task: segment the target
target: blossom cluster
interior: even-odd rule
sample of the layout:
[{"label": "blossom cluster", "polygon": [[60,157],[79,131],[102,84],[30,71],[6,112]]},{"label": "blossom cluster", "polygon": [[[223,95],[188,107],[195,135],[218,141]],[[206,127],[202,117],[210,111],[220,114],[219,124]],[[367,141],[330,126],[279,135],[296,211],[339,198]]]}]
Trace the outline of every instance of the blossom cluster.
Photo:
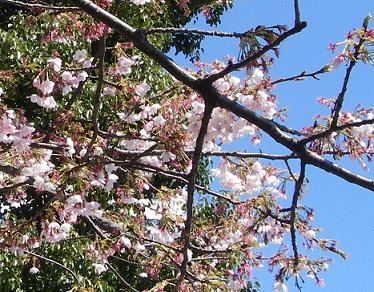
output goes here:
[{"label": "blossom cluster", "polygon": [[13,110],[7,110],[1,115],[0,120],[0,142],[7,144],[12,144],[14,148],[18,152],[22,152],[28,150],[32,141],[31,136],[35,130],[35,128],[25,123],[24,119],[20,119],[17,115]]}]

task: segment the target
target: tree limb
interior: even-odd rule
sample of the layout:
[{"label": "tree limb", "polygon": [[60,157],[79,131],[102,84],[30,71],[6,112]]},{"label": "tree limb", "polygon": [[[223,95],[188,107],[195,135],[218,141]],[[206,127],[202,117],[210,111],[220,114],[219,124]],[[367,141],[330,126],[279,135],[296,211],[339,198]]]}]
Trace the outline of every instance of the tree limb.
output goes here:
[{"label": "tree limb", "polygon": [[209,102],[205,102],[205,106],[204,113],[202,119],[201,125],[198,136],[196,140],[196,144],[192,160],[192,165],[191,170],[188,176],[187,194],[186,211],[186,217],[184,229],[182,235],[182,241],[184,245],[182,249],[183,259],[180,269],[180,275],[177,282],[177,288],[179,288],[184,279],[187,271],[188,255],[188,251],[190,243],[190,235],[192,226],[193,208],[193,198],[195,190],[196,178],[198,170],[198,167],[203,147],[205,137],[207,133],[209,121],[213,110],[213,106]]}]

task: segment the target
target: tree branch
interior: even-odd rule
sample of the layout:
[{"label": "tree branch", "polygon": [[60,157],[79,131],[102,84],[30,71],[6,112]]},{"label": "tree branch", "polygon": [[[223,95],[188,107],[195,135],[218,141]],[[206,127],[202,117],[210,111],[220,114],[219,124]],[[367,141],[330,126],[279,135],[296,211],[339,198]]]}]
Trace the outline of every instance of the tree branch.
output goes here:
[{"label": "tree branch", "polygon": [[[341,90],[335,102],[335,104],[332,115],[331,129],[335,128],[337,125],[340,111],[342,107],[344,100],[345,95],[352,70],[355,65],[356,65],[358,56],[359,56],[362,47],[366,39],[362,38],[361,38],[359,42],[355,47],[355,51],[350,62],[348,67],[346,70],[346,72]],[[364,31],[366,32],[368,24],[364,20],[363,27]]]},{"label": "tree branch", "polygon": [[8,165],[0,164],[0,171],[12,176],[16,176],[20,174],[20,170],[17,168],[11,165]]},{"label": "tree branch", "polygon": [[289,77],[285,78],[281,78],[270,83],[272,85],[273,85],[284,82],[291,81],[299,81],[303,80],[307,77],[311,77],[314,79],[319,80],[319,77],[318,79],[317,75],[329,72],[328,68],[325,65],[324,67],[314,72],[310,73],[306,73],[306,71],[302,71],[302,72],[296,75]]},{"label": "tree branch", "polygon": [[[232,151],[204,151],[200,154],[203,156],[225,157],[248,158],[255,158],[273,160],[284,160],[295,159],[298,157],[294,154],[282,155],[275,154],[259,153],[252,153]],[[117,148],[113,149],[119,154],[125,157],[129,157],[130,158],[137,155],[146,156],[160,155],[166,152],[164,150],[154,150],[150,152],[146,153],[143,151],[130,151],[124,150]],[[193,155],[193,150],[187,150],[183,152],[189,156]]]},{"label": "tree branch", "polygon": [[[169,178],[178,180],[187,184],[188,184],[188,179],[184,178],[182,174],[170,172],[171,171],[162,171],[164,170],[148,165],[150,166],[126,166],[132,168],[139,169],[143,171],[149,172],[164,176]],[[234,205],[239,203],[241,202],[232,199],[217,192],[215,192],[203,186],[197,184],[196,183],[195,188],[204,192],[220,199],[221,199],[225,200]]]},{"label": "tree branch", "polygon": [[167,27],[163,28],[151,28],[147,30],[141,30],[143,31],[145,35],[152,34],[162,33],[181,34],[195,34],[208,36],[223,37],[229,37],[240,38],[248,35],[252,32],[248,31],[243,33],[233,32],[227,32],[209,31],[197,29],[179,28],[170,27]]},{"label": "tree branch", "polygon": [[294,254],[294,258],[295,260],[294,264],[295,268],[297,266],[299,262],[297,246],[296,237],[296,223],[297,219],[296,216],[296,212],[298,200],[301,194],[302,188],[303,183],[305,178],[305,164],[303,160],[301,160],[300,163],[300,172],[299,177],[296,182],[295,185],[294,192],[292,200],[290,220],[290,227],[292,246]]},{"label": "tree branch", "polygon": [[299,23],[300,25],[300,13],[298,0],[294,0],[294,7],[295,21],[295,25],[296,27]]},{"label": "tree branch", "polygon": [[179,288],[184,279],[187,271],[188,255],[188,251],[190,243],[190,234],[192,226],[193,208],[193,197],[194,195],[196,182],[195,181],[197,175],[199,163],[203,147],[205,137],[208,130],[208,126],[211,115],[213,110],[213,106],[209,102],[205,102],[205,106],[204,113],[202,119],[201,125],[198,136],[196,140],[196,144],[192,160],[192,165],[191,170],[188,176],[187,194],[186,211],[186,217],[184,229],[182,235],[182,241],[184,245],[182,249],[183,259],[180,269],[180,275],[177,282],[177,288]]},{"label": "tree branch", "polygon": [[289,37],[300,32],[307,26],[307,22],[300,22],[293,28],[280,35],[277,39],[256,52],[251,54],[245,59],[239,62],[234,64],[230,63],[226,68],[217,73],[213,74],[209,76],[204,79],[205,83],[212,83],[218,79],[223,77],[228,74],[232,72],[240,69],[248,65],[252,62],[259,58],[264,54],[277,46]]},{"label": "tree branch", "polygon": [[91,140],[87,148],[86,154],[84,155],[83,160],[87,160],[89,156],[95,142],[98,136],[99,127],[98,122],[99,111],[101,106],[101,101],[102,89],[104,81],[104,62],[106,50],[106,39],[107,29],[101,38],[98,42],[98,50],[97,55],[99,59],[98,66],[98,78],[96,90],[93,100],[92,125],[93,123],[93,135]]},{"label": "tree branch", "polygon": [[129,284],[119,273],[109,262],[105,264],[116,274],[116,275],[121,281],[130,291],[138,292],[140,291],[136,289]]},{"label": "tree branch", "polygon": [[301,144],[306,144],[315,140],[323,138],[329,136],[333,132],[340,131],[346,129],[348,129],[354,127],[359,127],[364,125],[373,124],[374,124],[374,119],[368,119],[370,120],[366,120],[357,122],[348,123],[340,126],[337,126],[332,129],[331,128],[327,130],[313,135],[303,139],[298,142]]},{"label": "tree branch", "polygon": [[35,253],[27,250],[24,250],[24,252],[38,258],[50,263],[51,263],[65,270],[71,274],[74,278],[78,285],[81,286],[80,280],[79,280],[77,276],[71,269],[60,263],[56,261],[38,254]]}]

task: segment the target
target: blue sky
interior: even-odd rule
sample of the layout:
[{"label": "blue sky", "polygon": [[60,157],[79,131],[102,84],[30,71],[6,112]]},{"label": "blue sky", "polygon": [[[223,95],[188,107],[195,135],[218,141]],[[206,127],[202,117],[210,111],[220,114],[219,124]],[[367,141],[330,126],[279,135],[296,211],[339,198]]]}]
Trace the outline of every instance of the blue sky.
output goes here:
[{"label": "blue sky", "polygon": [[[307,195],[303,202],[316,210],[315,226],[321,226],[323,230],[319,237],[339,239],[339,245],[350,257],[345,261],[331,254],[333,261],[328,272],[321,275],[327,285],[323,288],[316,287],[313,281],[308,280],[302,291],[374,292],[374,250],[373,246],[374,234],[374,193],[353,185],[313,167],[309,166],[307,170],[307,176],[310,182],[307,189]],[[275,79],[296,74],[304,70],[311,72],[330,62],[333,56],[326,48],[329,43],[343,40],[346,32],[361,25],[364,18],[368,13],[374,14],[374,2],[370,0],[342,0],[328,1],[315,0],[311,1],[300,1],[302,20],[309,22],[306,30],[286,41],[281,47],[281,57],[271,71],[271,76]],[[289,107],[288,118],[285,124],[295,128],[308,124],[313,124],[313,116],[318,113],[324,113],[324,109],[315,102],[317,96],[336,97],[340,90],[345,70],[344,64],[337,71],[321,76],[321,81],[311,80],[281,84],[275,89],[280,107]],[[234,9],[226,13],[218,30],[243,32],[260,24],[264,25],[287,24],[292,27],[293,19],[292,0],[264,0],[260,1],[236,0]],[[357,104],[372,107],[374,99],[374,66],[359,64],[354,69],[343,110],[353,110]],[[210,38],[203,42],[205,53],[201,60],[206,62],[221,58],[228,53],[233,56],[238,55],[238,39],[218,39]],[[266,267],[256,275],[262,283],[262,291],[271,291],[273,276],[266,272]],[[373,172],[362,171],[358,163],[344,160],[339,163],[372,179]],[[261,146],[262,150],[273,152],[284,149],[277,147],[270,140]],[[289,291],[296,291],[291,279],[288,284]],[[203,23],[199,22],[195,27],[209,29]],[[246,145],[240,143],[235,145],[243,149]],[[370,26],[374,27],[374,20]],[[372,163],[369,168],[374,169]]]}]

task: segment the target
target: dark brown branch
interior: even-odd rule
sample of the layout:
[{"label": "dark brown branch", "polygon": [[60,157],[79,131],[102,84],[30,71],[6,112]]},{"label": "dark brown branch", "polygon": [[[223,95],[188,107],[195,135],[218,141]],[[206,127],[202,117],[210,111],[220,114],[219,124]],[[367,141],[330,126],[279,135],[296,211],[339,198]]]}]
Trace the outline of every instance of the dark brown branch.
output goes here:
[{"label": "dark brown branch", "polygon": [[140,140],[145,141],[160,142],[160,140],[153,138],[148,138],[134,137],[129,135],[123,134],[118,134],[106,132],[99,129],[98,132],[98,133],[101,137],[108,138],[123,139]]},{"label": "dark brown branch", "polygon": [[184,229],[181,237],[183,244],[182,252],[183,256],[183,260],[181,264],[180,271],[180,275],[177,282],[177,287],[178,289],[186,276],[188,259],[188,251],[190,243],[190,235],[192,226],[193,210],[193,199],[195,190],[196,180],[197,173],[204,142],[205,137],[207,133],[209,121],[213,110],[213,106],[209,102],[205,102],[205,107],[198,136],[196,140],[196,144],[194,152],[192,159],[192,165],[191,170],[188,176],[187,194],[186,211],[186,217]]},{"label": "dark brown branch", "polygon": [[89,156],[95,142],[98,136],[99,127],[98,122],[99,111],[102,103],[101,102],[102,89],[104,81],[104,62],[106,50],[106,37],[107,31],[105,31],[104,34],[98,42],[98,50],[97,55],[99,60],[98,63],[98,78],[96,90],[93,100],[92,125],[93,123],[93,135],[89,144],[85,155],[82,160],[86,160]]},{"label": "dark brown branch", "polygon": [[[106,80],[101,81],[105,84],[115,87],[117,90],[121,90],[122,88],[122,86],[113,82]],[[99,80],[99,77],[95,76],[89,76],[88,78],[92,80],[96,80],[95,81]]]},{"label": "dark brown branch", "polygon": [[[331,129],[334,129],[337,125],[340,112],[341,109],[344,101],[345,95],[352,70],[355,65],[356,65],[357,61],[357,59],[361,51],[361,49],[366,39],[362,38],[361,38],[359,42],[355,47],[355,51],[352,57],[351,58],[348,68],[347,67],[346,72],[341,90],[335,102],[335,104],[332,115]],[[368,24],[369,23],[364,21],[363,26],[364,32],[366,32]]]},{"label": "dark brown branch", "polygon": [[11,165],[6,165],[0,164],[0,172],[2,172],[12,176],[16,176],[20,174],[20,170],[17,168]]},{"label": "dark brown branch", "polygon": [[337,126],[332,129],[331,128],[327,130],[317,134],[315,134],[299,141],[300,144],[305,144],[313,141],[319,139],[329,136],[332,132],[340,131],[354,127],[359,127],[364,125],[373,124],[374,124],[374,119],[369,119],[371,120],[364,120],[364,121],[348,123],[340,126]]},{"label": "dark brown branch", "polygon": [[300,172],[299,177],[295,184],[294,192],[292,200],[291,210],[290,221],[291,226],[290,227],[292,246],[294,254],[294,264],[295,268],[297,266],[299,262],[297,246],[296,237],[296,231],[297,217],[296,219],[297,214],[296,213],[298,200],[300,196],[302,191],[302,187],[305,177],[305,164],[303,160],[301,160],[300,163]]},{"label": "dark brown branch", "polygon": [[158,146],[157,142],[156,144],[153,145],[144,151],[143,151],[140,153],[131,158],[130,163],[135,161],[142,157],[151,155],[152,151],[154,151]]},{"label": "dark brown branch", "polygon": [[[70,110],[74,103],[77,98],[83,90],[84,88],[85,83],[90,79],[88,78],[87,78],[83,81],[79,82],[79,84],[77,88],[73,92],[70,98],[64,107],[65,110]],[[88,75],[94,68],[90,67],[92,68],[86,69],[86,71]]]},{"label": "dark brown branch", "polygon": [[265,218],[270,217],[279,222],[285,224],[289,224],[287,225],[291,224],[291,221],[287,219],[281,218],[280,218],[275,214],[270,211],[272,210],[268,210],[264,211],[260,209],[258,209],[258,210]]},{"label": "dark brown branch", "polygon": [[310,73],[306,73],[306,71],[304,71],[299,74],[289,77],[285,78],[281,78],[270,83],[272,85],[273,85],[284,82],[291,81],[299,81],[303,80],[307,77],[311,77],[314,79],[319,80],[319,77],[318,79],[317,75],[329,72],[328,68],[329,67],[325,66],[324,67],[314,72]]},{"label": "dark brown branch", "polygon": [[293,129],[285,126],[281,124],[280,124],[277,122],[273,121],[274,124],[281,130],[286,133],[287,133],[298,136],[302,136],[303,134],[299,131]]},{"label": "dark brown branch", "polygon": [[[149,172],[164,176],[170,178],[178,180],[187,184],[188,183],[188,179],[186,179],[183,175],[183,174],[178,173],[169,171],[165,171],[161,169],[148,165],[146,166],[142,165],[142,166],[138,165],[134,166],[135,165],[126,167],[131,168],[139,169],[143,171]],[[222,199],[234,205],[239,203],[241,202],[232,199],[217,192],[215,192],[203,186],[197,184],[196,183],[195,188],[204,192],[220,199]]]},{"label": "dark brown branch", "polygon": [[294,7],[295,21],[295,25],[296,27],[299,23],[300,25],[300,13],[298,0],[294,0]]},{"label": "dark brown branch", "polygon": [[[298,157],[294,154],[282,155],[275,154],[259,153],[252,153],[232,151],[204,151],[200,154],[203,156],[227,157],[244,158],[255,158],[273,160],[284,160],[295,159]],[[155,155],[160,155],[166,152],[163,150],[154,150],[144,155],[144,152],[140,151],[131,151],[115,148],[116,152],[124,157],[132,157],[136,155],[143,154],[142,156]],[[190,157],[194,152],[189,150],[190,151],[183,151]]]},{"label": "dark brown branch", "polygon": [[50,143],[34,142],[33,142],[29,145],[33,148],[42,149],[47,149],[52,150],[59,151],[63,150],[65,145],[61,144]]},{"label": "dark brown branch", "polygon": [[[256,153],[236,152],[216,151],[208,151],[206,152],[202,152],[202,156],[207,156],[226,157],[247,158],[255,158],[273,160],[284,160],[295,159],[298,157],[297,156],[293,154],[283,155],[272,154],[262,153]],[[185,153],[189,154],[189,151]]]},{"label": "dark brown branch", "polygon": [[152,28],[147,30],[143,30],[143,31],[146,35],[151,34],[159,33],[184,34],[195,34],[208,36],[221,37],[229,37],[240,38],[248,35],[252,33],[250,31],[242,33],[234,32],[227,32],[209,31],[197,29],[179,28],[167,27],[165,28]]},{"label": "dark brown branch", "polygon": [[250,55],[245,59],[239,62],[234,64],[230,63],[226,68],[217,73],[211,75],[205,78],[204,81],[206,83],[212,83],[218,79],[221,78],[230,73],[245,67],[263,55],[270,50],[274,48],[280,44],[286,39],[291,36],[300,32],[307,26],[307,22],[300,22],[293,28],[280,35],[276,40],[265,46],[256,52]]},{"label": "dark brown branch", "polygon": [[34,180],[34,179],[29,178],[29,179],[23,182],[13,183],[15,184],[4,186],[5,187],[0,187],[0,191],[3,193],[8,192],[19,187],[24,186],[25,186],[33,184]]},{"label": "dark brown branch", "polygon": [[285,160],[285,163],[289,173],[291,177],[294,181],[295,182],[297,182],[297,180],[294,175],[290,166],[287,160]]}]

